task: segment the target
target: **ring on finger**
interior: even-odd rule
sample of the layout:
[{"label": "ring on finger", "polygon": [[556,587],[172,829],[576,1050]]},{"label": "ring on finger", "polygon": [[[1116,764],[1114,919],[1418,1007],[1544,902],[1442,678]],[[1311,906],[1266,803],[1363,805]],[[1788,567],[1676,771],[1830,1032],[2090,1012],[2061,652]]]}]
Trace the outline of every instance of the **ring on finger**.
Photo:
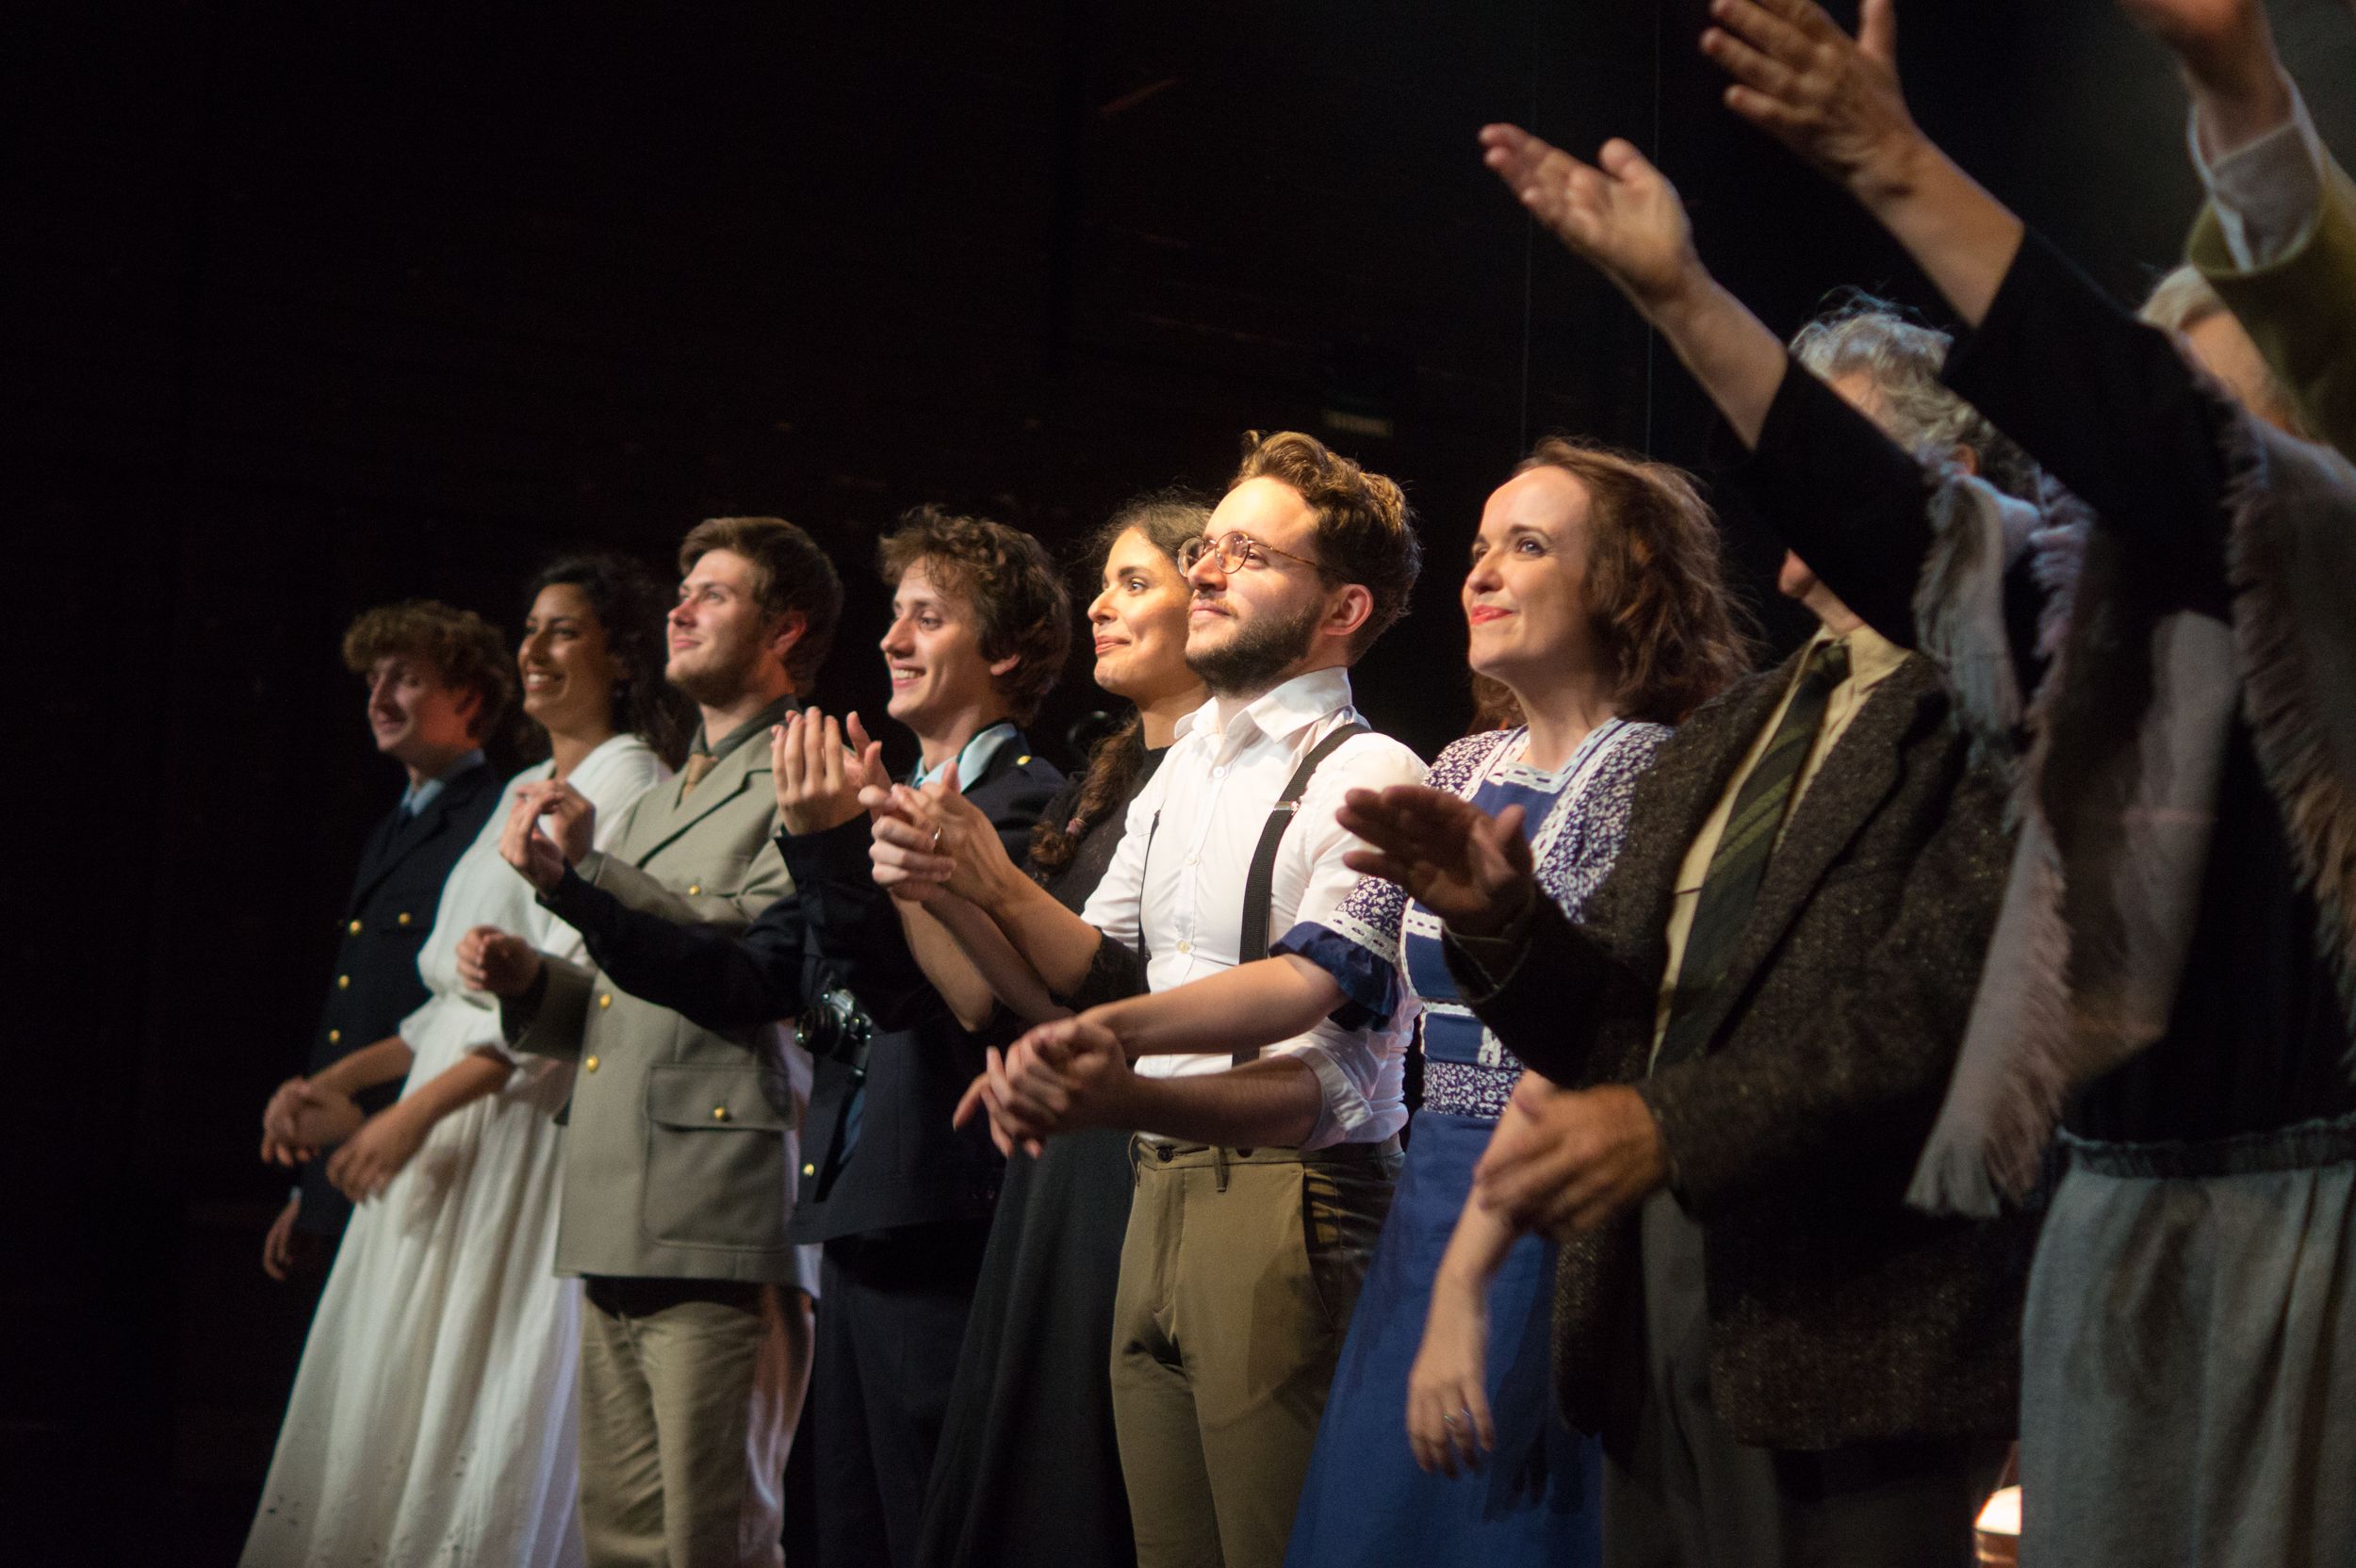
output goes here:
[{"label": "ring on finger", "polygon": [[939,854],[943,829],[937,827],[932,831],[931,841],[931,853]]}]

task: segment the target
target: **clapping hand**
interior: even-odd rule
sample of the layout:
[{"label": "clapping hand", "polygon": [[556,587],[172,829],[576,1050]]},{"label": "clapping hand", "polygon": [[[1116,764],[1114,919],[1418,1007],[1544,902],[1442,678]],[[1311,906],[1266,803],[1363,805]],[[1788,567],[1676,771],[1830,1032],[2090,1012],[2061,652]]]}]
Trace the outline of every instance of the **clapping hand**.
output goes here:
[{"label": "clapping hand", "polygon": [[470,927],[460,939],[455,953],[455,967],[462,985],[471,991],[501,997],[521,996],[540,978],[544,961],[538,951],[522,939],[489,925]]},{"label": "clapping hand", "polygon": [[859,816],[863,790],[889,786],[889,778],[881,764],[881,743],[869,738],[856,711],[839,722],[813,707],[793,712],[772,731],[772,769],[780,823],[787,833],[797,835],[826,831]]},{"label": "clapping hand", "polygon": [[290,1168],[315,1157],[319,1151],[343,1141],[361,1126],[365,1115],[349,1096],[331,1089],[321,1089],[302,1076],[285,1081],[268,1103],[263,1116],[262,1160]]},{"label": "clapping hand", "polygon": [[920,789],[902,784],[861,793],[874,817],[874,841],[870,851],[875,882],[899,897],[924,903],[941,890],[978,903],[986,903],[992,879],[1012,870],[1004,844],[991,820],[961,793],[956,764],[952,762],[938,780]]},{"label": "clapping hand", "polygon": [[1896,68],[1894,0],[1861,0],[1858,33],[1852,40],[1813,0],[1714,0],[1710,10],[1715,24],[1702,35],[1702,50],[1734,79],[1725,95],[1727,106],[1862,198],[1904,186],[1909,158],[1924,142],[1904,101]]},{"label": "clapping hand", "polygon": [[545,780],[523,787],[502,830],[499,846],[501,857],[541,892],[552,890],[561,881],[567,868],[588,855],[594,841],[596,807],[567,783]]},{"label": "clapping hand", "polygon": [[1460,933],[1488,936],[1502,930],[1536,897],[1531,854],[1521,831],[1523,812],[1517,805],[1494,817],[1448,792],[1405,784],[1380,791],[1351,790],[1335,818],[1341,826],[1365,841],[1369,848],[1347,852],[1343,861],[1352,870],[1394,882]]},{"label": "clapping hand", "polygon": [[1593,167],[1513,124],[1491,124],[1481,131],[1484,160],[1530,212],[1579,255],[1605,273],[1641,309],[1650,315],[1684,290],[1708,282],[1693,244],[1690,223],[1678,195],[1670,182],[1628,141],[1615,139],[1604,144]]}]

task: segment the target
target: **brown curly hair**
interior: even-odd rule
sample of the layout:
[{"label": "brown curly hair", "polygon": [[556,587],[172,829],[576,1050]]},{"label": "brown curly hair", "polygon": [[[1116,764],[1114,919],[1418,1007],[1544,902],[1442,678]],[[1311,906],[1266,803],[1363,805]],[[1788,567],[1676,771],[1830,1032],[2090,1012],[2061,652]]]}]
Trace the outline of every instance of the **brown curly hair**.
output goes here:
[{"label": "brown curly hair", "polygon": [[887,584],[896,584],[908,568],[922,560],[937,582],[967,598],[978,622],[982,653],[992,662],[1013,655],[1020,662],[995,683],[1016,723],[1028,725],[1061,673],[1072,640],[1070,599],[1050,556],[1035,537],[994,521],[952,514],[934,506],[921,506],[905,514],[878,543],[877,568]]},{"label": "brown curly hair", "polygon": [[1295,490],[1315,514],[1320,577],[1331,585],[1354,583],[1366,587],[1374,602],[1369,617],[1351,642],[1350,655],[1360,656],[1380,635],[1406,614],[1422,560],[1411,509],[1400,487],[1388,477],[1368,472],[1312,436],[1298,432],[1245,433],[1243,460],[1228,486],[1229,491],[1254,478],[1268,477]]},{"label": "brown curly hair", "polygon": [[[1580,482],[1589,495],[1586,597],[1595,632],[1619,674],[1614,702],[1628,718],[1674,725],[1750,669],[1755,652],[1746,614],[1727,591],[1714,514],[1684,470],[1583,439],[1550,434],[1513,471],[1556,467]],[[1519,707],[1500,682],[1475,677],[1476,728],[1505,727],[1524,722]]]},{"label": "brown curly hair", "polygon": [[[1142,720],[1133,709],[1121,725],[1092,748],[1068,819],[1042,816],[1035,826],[1028,849],[1027,869],[1043,884],[1070,863],[1086,835],[1127,797],[1145,759]],[[1164,491],[1142,496],[1125,504],[1091,536],[1084,557],[1091,577],[1098,575],[1115,545],[1126,532],[1137,531],[1175,565],[1182,546],[1203,532],[1211,509],[1197,497],[1177,491]]]},{"label": "brown curly hair", "polygon": [[743,557],[752,567],[755,596],[764,613],[774,617],[799,615],[804,631],[788,653],[785,669],[796,691],[808,690],[831,648],[843,603],[843,589],[833,562],[803,530],[782,519],[761,515],[707,518],[682,539],[678,566],[683,577],[705,553],[723,548]]},{"label": "brown curly hair", "polygon": [[504,742],[517,694],[514,657],[498,629],[479,614],[430,599],[411,599],[368,609],[352,620],[342,639],[341,655],[349,670],[366,678],[384,657],[408,657],[431,666],[443,684],[474,693],[479,701],[469,720],[469,736],[483,743]]}]

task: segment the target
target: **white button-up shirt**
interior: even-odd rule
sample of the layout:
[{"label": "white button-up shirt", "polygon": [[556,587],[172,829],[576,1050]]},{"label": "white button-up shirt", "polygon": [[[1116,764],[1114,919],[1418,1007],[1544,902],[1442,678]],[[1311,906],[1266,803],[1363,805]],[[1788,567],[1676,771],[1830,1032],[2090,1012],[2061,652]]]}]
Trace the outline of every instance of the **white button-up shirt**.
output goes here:
[{"label": "white button-up shirt", "polygon": [[[1265,824],[1300,761],[1333,730],[1356,721],[1347,671],[1331,667],[1297,678],[1245,704],[1216,698],[1178,722],[1168,757],[1130,805],[1118,854],[1082,914],[1109,939],[1133,947],[1145,936],[1148,988],[1159,993],[1267,953],[1238,956],[1246,880]],[[1425,766],[1409,748],[1385,735],[1355,735],[1324,760],[1312,780],[1276,857],[1268,930],[1272,940],[1303,921],[1330,923],[1360,878],[1341,858],[1358,841],[1333,820],[1347,791],[1423,782]],[[1330,1020],[1267,1051],[1299,1055],[1317,1074],[1323,1101],[1317,1123],[1303,1148],[1383,1140],[1404,1125],[1403,1062],[1414,1004],[1404,1000],[1396,1014],[1365,1030],[1344,1030]],[[1136,1069],[1146,1077],[1182,1077],[1228,1070],[1230,1054],[1153,1054],[1139,1058]]]}]

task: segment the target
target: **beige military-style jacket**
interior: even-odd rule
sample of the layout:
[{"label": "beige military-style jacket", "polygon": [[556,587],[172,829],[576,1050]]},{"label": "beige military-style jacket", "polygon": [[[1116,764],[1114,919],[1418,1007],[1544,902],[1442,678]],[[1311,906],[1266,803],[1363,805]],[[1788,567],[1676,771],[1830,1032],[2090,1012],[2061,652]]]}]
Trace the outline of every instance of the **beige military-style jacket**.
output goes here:
[{"label": "beige military-style jacket", "polygon": [[[796,1181],[798,1131],[810,1086],[810,1063],[785,1020],[750,1031],[714,1032],[621,989],[600,971],[551,959],[537,1005],[509,1004],[507,1036],[515,1049],[578,1062],[568,1119],[556,1266],[560,1274],[816,1284],[816,1249],[790,1247],[784,1237]],[[637,798],[607,849],[583,858],[575,873],[629,906],[676,922],[739,930],[793,887],[775,841],[777,826],[767,737],[756,733],[730,750],[691,792],[680,774]]]}]

